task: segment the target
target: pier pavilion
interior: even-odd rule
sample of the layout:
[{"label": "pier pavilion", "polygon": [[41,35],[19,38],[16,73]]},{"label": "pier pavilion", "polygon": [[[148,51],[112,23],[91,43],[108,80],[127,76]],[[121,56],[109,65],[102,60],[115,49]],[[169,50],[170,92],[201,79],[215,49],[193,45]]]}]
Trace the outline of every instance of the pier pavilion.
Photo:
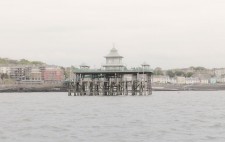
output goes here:
[{"label": "pier pavilion", "polygon": [[151,95],[152,93],[151,76],[153,72],[152,71],[147,63],[143,63],[140,67],[131,69],[127,69],[122,62],[123,57],[119,55],[118,51],[114,47],[107,56],[105,56],[106,60],[106,64],[103,65],[103,69],[90,69],[89,65],[82,64],[79,69],[74,69],[73,71],[74,77],[68,85],[68,95],[81,96],[98,96],[96,95],[105,96],[128,95]]}]

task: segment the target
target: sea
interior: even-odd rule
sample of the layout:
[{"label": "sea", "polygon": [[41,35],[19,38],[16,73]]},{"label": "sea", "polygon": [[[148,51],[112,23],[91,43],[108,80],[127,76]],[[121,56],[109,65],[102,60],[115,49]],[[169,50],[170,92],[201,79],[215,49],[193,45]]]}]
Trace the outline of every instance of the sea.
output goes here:
[{"label": "sea", "polygon": [[188,91],[186,92],[155,92],[150,96],[70,96],[66,93],[15,93],[0,93],[0,142],[225,142],[225,91],[219,91],[204,92],[198,91]]}]

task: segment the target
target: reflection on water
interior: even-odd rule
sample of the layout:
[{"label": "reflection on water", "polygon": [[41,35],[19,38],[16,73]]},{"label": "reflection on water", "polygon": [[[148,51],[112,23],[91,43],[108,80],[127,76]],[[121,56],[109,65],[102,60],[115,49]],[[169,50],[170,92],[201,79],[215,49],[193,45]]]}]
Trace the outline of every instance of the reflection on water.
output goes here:
[{"label": "reflection on water", "polygon": [[151,141],[156,142],[194,142],[198,141],[221,142],[225,141],[225,92],[153,92],[152,96],[84,96],[68,97],[66,93],[10,93],[0,94],[0,142],[41,142],[39,141],[70,142],[74,141],[83,142],[104,142],[108,141],[113,142],[147,142]]}]

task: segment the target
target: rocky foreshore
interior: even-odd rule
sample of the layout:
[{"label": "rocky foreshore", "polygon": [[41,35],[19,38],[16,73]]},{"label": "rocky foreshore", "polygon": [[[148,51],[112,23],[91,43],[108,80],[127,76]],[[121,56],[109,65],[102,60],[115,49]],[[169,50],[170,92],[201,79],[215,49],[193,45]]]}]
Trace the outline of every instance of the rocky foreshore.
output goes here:
[{"label": "rocky foreshore", "polygon": [[225,84],[198,84],[188,85],[182,84],[184,85],[172,84],[154,84],[152,85],[153,91],[216,91],[225,90]]},{"label": "rocky foreshore", "polygon": [[[168,84],[154,84],[152,85],[153,91],[214,91],[225,90],[225,84],[204,84],[186,85]],[[67,92],[67,88],[66,88],[62,85],[30,85],[18,84],[15,84],[11,85],[0,85],[0,93],[5,92]]]},{"label": "rocky foreshore", "polygon": [[14,84],[12,85],[0,85],[0,93],[3,92],[65,92],[68,90],[62,85],[30,85],[18,84]]}]

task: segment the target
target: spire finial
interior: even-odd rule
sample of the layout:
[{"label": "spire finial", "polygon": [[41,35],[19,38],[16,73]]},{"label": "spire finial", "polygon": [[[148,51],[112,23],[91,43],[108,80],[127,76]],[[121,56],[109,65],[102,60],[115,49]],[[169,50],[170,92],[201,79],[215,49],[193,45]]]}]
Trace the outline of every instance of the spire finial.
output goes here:
[{"label": "spire finial", "polygon": [[113,42],[113,49],[115,49],[115,42]]}]

